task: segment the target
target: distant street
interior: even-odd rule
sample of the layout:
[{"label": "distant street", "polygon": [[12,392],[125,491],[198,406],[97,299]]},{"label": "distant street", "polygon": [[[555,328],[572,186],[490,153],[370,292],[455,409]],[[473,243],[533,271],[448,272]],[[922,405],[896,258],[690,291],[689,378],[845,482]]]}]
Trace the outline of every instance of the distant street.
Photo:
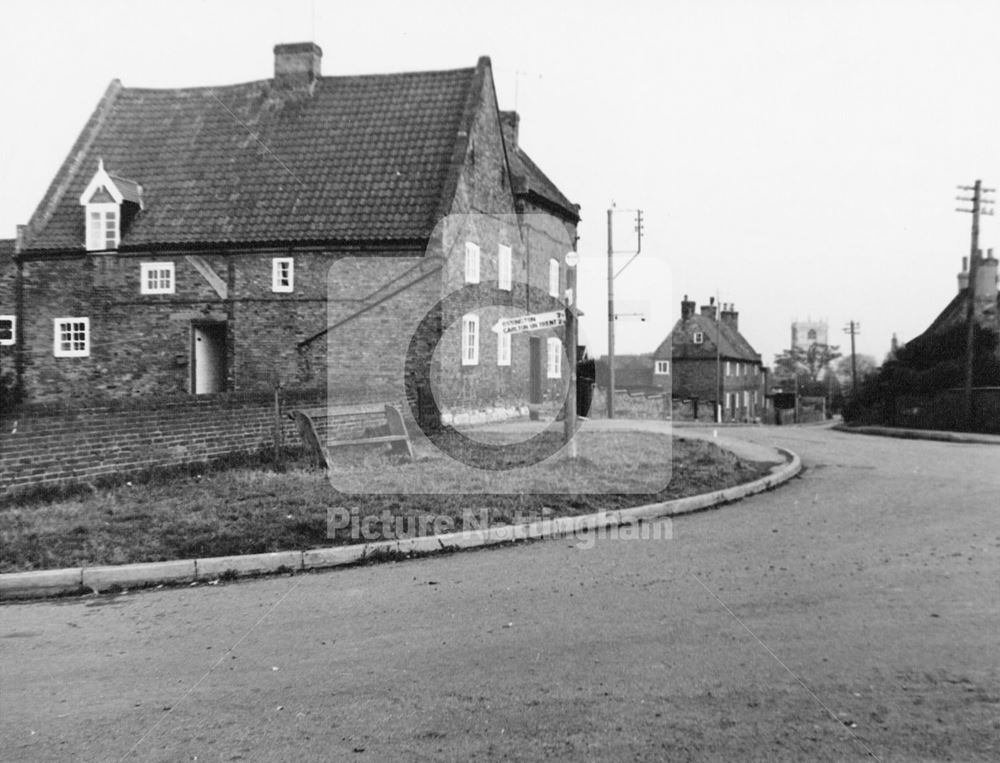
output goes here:
[{"label": "distant street", "polygon": [[673,540],[599,540],[588,550],[569,539],[297,577],[0,607],[0,755],[5,760],[541,760],[1000,760],[1000,447],[902,440],[837,433],[821,427],[725,429],[722,434],[789,447],[804,457],[805,473],[779,490],[712,511],[673,520]]}]

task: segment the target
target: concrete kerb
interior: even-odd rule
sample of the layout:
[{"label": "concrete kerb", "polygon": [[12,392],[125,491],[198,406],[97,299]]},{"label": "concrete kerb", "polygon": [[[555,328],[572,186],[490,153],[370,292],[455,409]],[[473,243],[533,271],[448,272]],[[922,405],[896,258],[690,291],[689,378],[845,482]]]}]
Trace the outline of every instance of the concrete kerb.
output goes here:
[{"label": "concrete kerb", "polygon": [[626,509],[550,519],[528,524],[498,526],[472,531],[309,550],[113,566],[92,567],[0,574],[0,600],[28,599],[79,593],[89,590],[95,592],[217,579],[221,577],[241,577],[286,572],[291,573],[353,565],[382,558],[415,557],[436,553],[563,536],[693,513],[737,501],[787,482],[801,472],[801,461],[796,453],[777,447],[787,460],[768,475],[748,483],[709,493]]},{"label": "concrete kerb", "polygon": [[1000,435],[994,435],[932,430],[922,430],[866,425],[854,426],[843,424],[838,424],[832,427],[836,431],[858,434],[920,440],[928,440],[969,444],[981,444],[1000,445]]}]

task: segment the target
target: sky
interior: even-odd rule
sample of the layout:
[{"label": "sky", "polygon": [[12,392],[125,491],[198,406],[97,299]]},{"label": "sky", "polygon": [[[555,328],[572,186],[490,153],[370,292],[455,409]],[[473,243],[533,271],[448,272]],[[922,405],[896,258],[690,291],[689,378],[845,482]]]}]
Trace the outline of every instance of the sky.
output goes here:
[{"label": "sky", "polygon": [[[127,87],[184,87],[218,85],[270,78],[275,43],[312,41],[322,46],[324,76],[471,67],[482,54],[491,58],[500,107],[521,113],[519,143],[581,210],[579,253],[581,327],[593,355],[607,349],[608,210],[613,207],[615,294],[619,311],[646,315],[616,321],[617,353],[652,352],[669,331],[685,294],[702,305],[712,297],[737,307],[741,331],[768,364],[789,345],[792,320],[828,320],[831,340],[849,353],[850,339],[841,329],[852,319],[861,325],[856,350],[882,360],[895,332],[903,342],[920,334],[956,293],[961,260],[970,250],[971,215],[956,212],[957,185],[1000,185],[1000,3],[995,0],[619,0],[515,0],[486,4],[452,1],[213,0],[135,3],[112,0],[5,1],[0,34],[0,237],[14,237],[16,225],[27,221],[109,82],[116,77]],[[980,247],[999,249],[997,217],[982,218]],[[644,236],[639,256],[631,258],[634,210],[643,211]]]}]

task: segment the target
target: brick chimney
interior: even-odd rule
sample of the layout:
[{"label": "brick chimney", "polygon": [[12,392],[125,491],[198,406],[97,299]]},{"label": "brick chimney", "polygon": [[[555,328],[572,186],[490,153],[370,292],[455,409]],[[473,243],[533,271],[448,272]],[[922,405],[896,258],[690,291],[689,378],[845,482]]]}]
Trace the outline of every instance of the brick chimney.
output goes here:
[{"label": "brick chimney", "polygon": [[995,301],[997,296],[998,261],[993,254],[993,249],[989,249],[985,258],[981,257],[982,251],[980,249],[980,257],[977,264],[976,281],[976,295],[977,302],[982,299]]},{"label": "brick chimney", "polygon": [[681,319],[686,321],[687,320],[695,315],[696,303],[688,299],[688,295],[685,294],[681,304]]},{"label": "brick chimney", "polygon": [[961,270],[958,276],[958,287],[959,293],[964,293],[968,286],[969,277],[968,262],[968,258],[963,256]]},{"label": "brick chimney", "polygon": [[514,111],[500,111],[500,120],[504,138],[510,148],[516,148],[518,144],[519,118],[518,112]]},{"label": "brick chimney", "polygon": [[735,309],[733,303],[722,304],[721,320],[732,328],[738,331],[738,318],[739,314]]},{"label": "brick chimney", "polygon": [[708,317],[714,320],[716,316],[716,308],[715,304],[714,297],[710,297],[710,301],[708,305],[701,305],[701,316]]},{"label": "brick chimney", "polygon": [[322,51],[319,46],[311,42],[303,43],[279,44],[274,47],[275,64],[274,75],[274,83],[279,88],[287,90],[311,90],[315,82],[321,75],[321,67]]}]

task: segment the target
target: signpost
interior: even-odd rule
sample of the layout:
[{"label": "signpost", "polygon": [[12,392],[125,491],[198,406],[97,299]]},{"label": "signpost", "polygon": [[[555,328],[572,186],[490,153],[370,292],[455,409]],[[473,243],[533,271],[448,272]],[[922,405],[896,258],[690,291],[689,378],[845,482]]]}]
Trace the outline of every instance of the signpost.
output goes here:
[{"label": "signpost", "polygon": [[492,328],[493,332],[500,334],[511,334],[546,329],[564,325],[566,321],[565,311],[553,311],[545,313],[532,314],[499,320]]}]

